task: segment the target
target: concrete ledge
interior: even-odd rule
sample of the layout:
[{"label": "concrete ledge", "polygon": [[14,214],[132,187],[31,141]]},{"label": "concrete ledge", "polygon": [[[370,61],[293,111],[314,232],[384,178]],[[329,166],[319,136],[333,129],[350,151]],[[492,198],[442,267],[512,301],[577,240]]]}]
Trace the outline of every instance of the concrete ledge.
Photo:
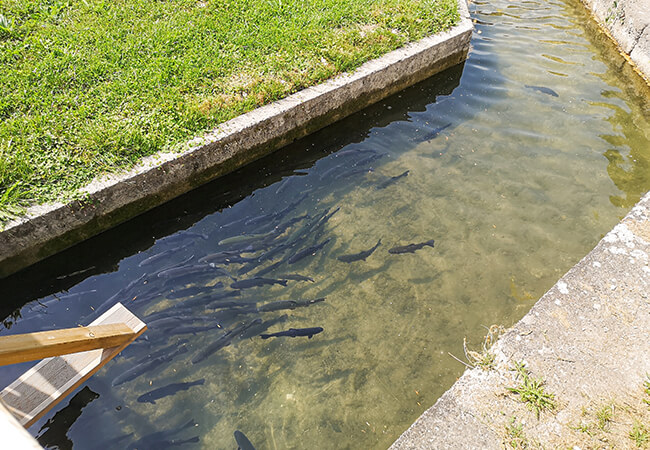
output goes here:
[{"label": "concrete ledge", "polygon": [[215,178],[226,174],[271,152],[465,60],[468,54],[472,27],[466,3],[459,0],[460,23],[449,31],[418,41],[365,64],[353,73],[343,75],[226,122],[211,132],[190,142],[182,153],[163,153],[147,158],[135,170],[95,181],[84,189],[86,195],[83,201],[42,206],[31,208],[26,216],[9,224],[0,234],[0,277],[4,277],[121,223]]},{"label": "concrete ledge", "polygon": [[621,51],[633,65],[645,80],[650,84],[650,0],[581,0],[590,9],[596,20],[607,33],[618,45]]},{"label": "concrete ledge", "polygon": [[[538,443],[543,448],[599,448],[612,445],[617,448],[633,448],[628,434],[639,414],[641,423],[650,423],[650,410],[642,400],[650,400],[643,391],[643,384],[650,369],[650,195],[649,192],[620,223],[601,240],[597,247],[568,272],[540,299],[526,316],[499,339],[491,351],[496,356],[496,368],[489,371],[478,369],[466,370],[462,377],[393,444],[392,449],[453,448],[501,448],[509,443],[506,428],[514,416],[520,421],[529,444]],[[524,362],[534,377],[544,378],[546,391],[555,394],[557,409],[545,412],[538,418],[508,388],[520,384],[513,369],[514,362]],[[611,402],[617,404],[612,421],[605,444],[577,428],[585,419],[585,411],[592,411]]]}]

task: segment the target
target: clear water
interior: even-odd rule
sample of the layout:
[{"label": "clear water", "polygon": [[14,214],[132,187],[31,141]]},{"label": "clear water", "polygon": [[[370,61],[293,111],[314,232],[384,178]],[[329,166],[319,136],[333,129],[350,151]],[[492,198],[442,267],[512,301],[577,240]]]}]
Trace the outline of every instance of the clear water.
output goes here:
[{"label": "clear water", "polygon": [[[87,324],[110,297],[121,301],[142,317],[201,301],[186,288],[228,292],[231,279],[213,272],[168,282],[155,273],[193,257],[185,266],[226,247],[218,242],[241,233],[265,233],[292,218],[338,210],[326,224],[299,237],[310,220],[295,223],[268,248],[295,240],[296,246],[240,276],[243,264],[218,265],[243,280],[306,247],[330,239],[323,249],[290,266],[286,260],[264,276],[276,279],[287,273],[299,273],[315,280],[245,289],[231,301],[265,303],[278,300],[327,298],[306,308],[226,317],[199,305],[182,311],[197,333],[176,335],[179,325],[152,329],[87,382],[72,400],[67,399],[29,430],[46,446],[64,448],[159,448],[173,440],[185,447],[236,448],[233,432],[241,429],[258,448],[385,448],[453,383],[464,368],[447,354],[462,355],[463,336],[477,347],[489,324],[512,325],[567,270],[587,253],[650,187],[650,92],[575,2],[497,0],[470,4],[476,28],[467,62],[284,149],[270,157],[0,283],[6,298],[4,334]],[[238,338],[203,361],[192,365],[195,355],[238,323],[287,317],[268,331],[320,326],[325,330],[311,338]],[[116,377],[166,346],[176,346],[182,340],[188,351],[130,381],[111,387]],[[204,383],[148,404],[136,400],[144,393],[167,384],[203,379]],[[404,254],[389,254],[390,247],[435,239],[435,246]],[[381,239],[381,246],[364,261],[342,263],[336,257],[369,249]],[[29,365],[2,367],[0,377],[6,385]],[[140,266],[148,257],[188,244],[156,262]],[[408,169],[410,173],[381,190],[378,185]],[[298,199],[303,200],[281,218],[263,216],[280,212]],[[182,237],[187,231],[208,237]],[[223,328],[198,329],[219,322]],[[384,157],[363,163],[373,153]]]}]

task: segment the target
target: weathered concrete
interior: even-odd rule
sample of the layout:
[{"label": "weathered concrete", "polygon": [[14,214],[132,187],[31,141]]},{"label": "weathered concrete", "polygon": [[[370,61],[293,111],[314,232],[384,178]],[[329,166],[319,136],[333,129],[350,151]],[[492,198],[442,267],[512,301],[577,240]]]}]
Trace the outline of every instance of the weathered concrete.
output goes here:
[{"label": "weathered concrete", "polygon": [[650,0],[582,0],[591,11],[598,22],[609,34],[619,46],[621,50],[636,67],[645,80],[650,83]]},{"label": "weathered concrete", "polygon": [[83,190],[86,194],[84,201],[31,207],[26,216],[9,224],[0,234],[0,277],[6,276],[125,221],[213,179],[226,174],[271,152],[465,60],[469,49],[472,25],[466,3],[459,0],[461,22],[450,30],[406,46],[365,64],[353,73],[343,75],[231,120],[204,136],[188,143],[188,150],[181,153],[162,153],[148,158],[132,171],[93,182]]},{"label": "weathered concrete", "polygon": [[[636,419],[650,430],[650,408],[642,401],[650,397],[642,388],[650,369],[650,192],[635,207],[598,245],[547,292],[524,318],[502,336],[491,350],[496,357],[496,369],[485,371],[479,368],[469,370],[393,444],[392,449],[429,448],[500,448],[513,443],[505,428],[514,416],[520,422],[528,443],[550,448],[611,448],[634,448],[629,434]],[[544,378],[546,391],[556,395],[557,409],[540,414],[539,420],[508,388],[519,385],[513,363],[523,361],[534,376]],[[594,411],[615,404],[612,420],[601,429],[594,418]]]}]

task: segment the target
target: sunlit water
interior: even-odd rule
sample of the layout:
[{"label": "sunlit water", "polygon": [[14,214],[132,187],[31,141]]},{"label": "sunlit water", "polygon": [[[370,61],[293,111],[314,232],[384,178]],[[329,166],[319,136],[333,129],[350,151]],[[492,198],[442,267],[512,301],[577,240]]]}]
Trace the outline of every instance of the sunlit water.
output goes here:
[{"label": "sunlit water", "polygon": [[[241,429],[258,448],[385,448],[448,388],[465,368],[447,353],[462,357],[463,338],[477,348],[487,325],[515,323],[559,277],[589,251],[650,186],[650,133],[647,89],[575,2],[497,1],[471,4],[475,27],[469,61],[293,145],[260,162],[8,280],[0,281],[5,293],[23,305],[6,320],[4,334],[85,324],[117,299],[152,324],[149,332],[89,380],[72,401],[67,399],[30,429],[44,445],[81,448],[162,448],[174,442],[187,447],[236,448],[233,432]],[[231,292],[231,278],[214,272],[169,281],[157,273],[176,264],[191,265],[207,254],[238,247],[217,244],[239,234],[265,234],[305,214],[309,215],[268,240],[266,249],[242,254],[250,259],[283,244],[293,244],[264,262],[217,264],[242,281],[277,263],[263,276],[280,280],[284,274],[301,274],[314,280],[245,289],[225,301],[266,303],[278,300],[327,298],[324,302],[292,310],[234,315],[207,308],[201,296]],[[281,318],[267,332],[319,326],[325,331],[312,337],[239,337],[201,362],[191,363],[201,351],[240,323]],[[132,380],[111,387],[116,377],[166,346],[189,350]],[[148,404],[137,401],[139,396],[160,386],[203,379],[204,383]],[[389,254],[391,247],[435,239],[435,246],[404,254]],[[381,245],[365,261],[341,262],[336,257],[369,249],[381,238]],[[155,326],[153,314],[168,311],[185,318],[181,324]],[[292,265],[287,259],[300,250],[329,239],[323,248]],[[25,365],[4,368],[0,374],[5,384],[25,369]],[[328,209],[336,214],[319,226],[315,220]],[[380,189],[383,182],[408,170],[409,174]],[[171,249],[168,255],[148,264],[145,259]],[[197,332],[178,334],[188,324]]]}]

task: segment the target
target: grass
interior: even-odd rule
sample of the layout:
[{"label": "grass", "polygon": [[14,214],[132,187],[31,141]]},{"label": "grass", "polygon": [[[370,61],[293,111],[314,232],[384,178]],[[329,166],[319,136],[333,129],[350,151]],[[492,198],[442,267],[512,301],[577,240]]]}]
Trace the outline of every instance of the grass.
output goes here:
[{"label": "grass", "polygon": [[529,410],[534,411],[539,420],[541,411],[552,410],[556,408],[555,395],[551,393],[546,392],[544,387],[545,381],[541,378],[535,378],[531,377],[530,373],[523,363],[519,362],[515,362],[515,368],[517,375],[521,377],[521,382],[519,386],[506,388],[511,392],[519,395],[522,402],[526,404]]},{"label": "grass", "polygon": [[632,429],[629,434],[629,438],[634,442],[637,447],[642,448],[646,448],[650,442],[650,430],[645,426],[639,422],[635,422]]},{"label": "grass", "polygon": [[484,327],[487,329],[487,333],[484,338],[481,350],[479,351],[473,351],[468,349],[467,344],[467,339],[464,337],[463,344],[463,348],[465,356],[467,362],[463,361],[452,354],[447,353],[453,358],[467,367],[473,369],[478,367],[484,370],[490,370],[495,367],[496,359],[495,355],[490,350],[491,346],[495,343],[499,336],[505,332],[505,329],[501,326],[493,325],[490,327]]},{"label": "grass", "polygon": [[31,204],[72,198],[73,192],[99,174],[131,166],[145,156],[161,150],[176,150],[183,142],[231,118],[356,67],[366,61],[422,37],[447,29],[459,20],[455,0],[179,0],[156,1],[130,0],[0,0],[0,212],[0,222],[20,212],[20,208]]},{"label": "grass", "polygon": [[523,449],[528,449],[529,445],[528,440],[524,432],[524,427],[522,423],[516,423],[516,417],[513,416],[509,422],[506,426],[506,439],[505,443],[507,448],[518,450]]}]

